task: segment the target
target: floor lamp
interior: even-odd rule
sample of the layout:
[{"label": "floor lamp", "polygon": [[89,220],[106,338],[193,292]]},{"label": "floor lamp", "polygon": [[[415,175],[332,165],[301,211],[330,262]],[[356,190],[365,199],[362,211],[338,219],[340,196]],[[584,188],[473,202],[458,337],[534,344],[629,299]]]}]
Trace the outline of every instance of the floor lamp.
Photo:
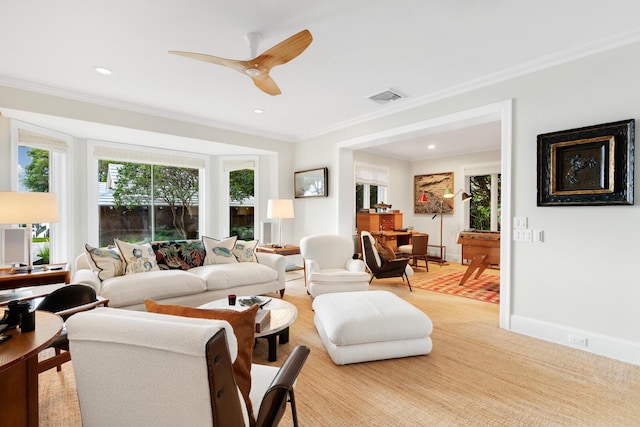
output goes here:
[{"label": "floor lamp", "polygon": [[51,223],[59,221],[57,197],[55,193],[33,192],[0,192],[0,224],[26,224],[27,264],[25,268],[17,268],[13,271],[20,272],[29,272],[42,267],[33,267],[31,257],[32,225],[35,223]]},{"label": "floor lamp", "polygon": [[461,200],[464,202],[468,200],[472,197],[461,189],[454,194],[451,188],[447,188],[441,200],[440,209],[440,245],[441,257],[440,266],[444,260],[442,258],[442,250],[443,228],[443,217],[442,215],[444,198],[449,199],[454,199],[458,194],[462,192]]},{"label": "floor lamp", "polygon": [[294,213],[293,200],[289,199],[268,199],[267,214],[267,219],[278,219],[279,227],[279,246],[273,246],[276,247],[283,247],[287,246],[283,243],[282,236],[282,219],[294,218]]}]

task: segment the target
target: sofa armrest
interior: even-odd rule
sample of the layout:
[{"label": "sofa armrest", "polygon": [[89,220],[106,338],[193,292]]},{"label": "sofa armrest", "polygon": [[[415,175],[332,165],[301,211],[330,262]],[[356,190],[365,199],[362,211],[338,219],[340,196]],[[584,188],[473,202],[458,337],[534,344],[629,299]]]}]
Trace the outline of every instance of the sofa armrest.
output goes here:
[{"label": "sofa armrest", "polygon": [[356,272],[365,272],[366,270],[366,266],[364,262],[362,260],[358,259],[349,259],[346,264],[346,270]]},{"label": "sofa armrest", "polygon": [[287,262],[284,256],[270,253],[256,252],[255,254],[258,262],[276,270],[277,274],[278,281],[281,285],[281,289],[285,289],[285,270]]},{"label": "sofa armrest", "polygon": [[72,278],[71,283],[76,283],[85,284],[91,286],[96,292],[99,296],[101,293],[101,281],[96,273],[88,269],[80,269],[74,273]]}]

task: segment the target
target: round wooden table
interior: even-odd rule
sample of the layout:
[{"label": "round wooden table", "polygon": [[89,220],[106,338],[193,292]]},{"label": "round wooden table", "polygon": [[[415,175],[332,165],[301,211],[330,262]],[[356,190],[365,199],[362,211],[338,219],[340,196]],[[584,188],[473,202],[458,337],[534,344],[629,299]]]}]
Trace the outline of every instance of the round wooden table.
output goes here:
[{"label": "round wooden table", "polygon": [[[268,303],[262,308],[270,311],[270,319],[269,326],[262,331],[255,334],[255,338],[265,338],[268,342],[268,361],[277,361],[277,340],[278,336],[281,344],[289,342],[289,328],[297,318],[297,307],[294,305],[282,299],[260,296],[265,300],[269,299]],[[226,298],[210,302],[199,307],[205,309],[231,309],[239,311],[247,309],[248,307],[240,305],[238,301],[234,306],[230,306]],[[236,302],[247,296],[238,296]]]},{"label": "round wooden table", "polygon": [[38,403],[38,353],[53,343],[62,330],[63,322],[61,317],[52,313],[41,311],[36,311],[36,329],[31,332],[21,333],[19,329],[14,329],[6,333],[13,337],[0,344],[0,403],[0,419],[4,425],[19,426],[37,426],[39,422]]}]

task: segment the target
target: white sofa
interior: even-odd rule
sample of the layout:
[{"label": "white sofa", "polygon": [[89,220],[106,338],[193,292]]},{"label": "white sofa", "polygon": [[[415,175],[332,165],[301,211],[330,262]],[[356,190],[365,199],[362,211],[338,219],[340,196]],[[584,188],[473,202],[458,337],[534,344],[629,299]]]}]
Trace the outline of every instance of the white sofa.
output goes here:
[{"label": "white sofa", "polygon": [[187,305],[196,307],[217,299],[225,298],[228,294],[247,295],[258,295],[279,291],[281,296],[284,296],[286,258],[280,255],[265,253],[255,253],[258,263],[246,262],[206,265],[185,270],[165,270],[144,272],[113,277],[101,280],[96,272],[91,270],[86,253],[82,253],[75,259],[75,272],[72,278],[72,283],[82,283],[92,286],[98,295],[109,300],[109,306],[142,311],[145,310],[144,299],[148,298],[164,303]]}]

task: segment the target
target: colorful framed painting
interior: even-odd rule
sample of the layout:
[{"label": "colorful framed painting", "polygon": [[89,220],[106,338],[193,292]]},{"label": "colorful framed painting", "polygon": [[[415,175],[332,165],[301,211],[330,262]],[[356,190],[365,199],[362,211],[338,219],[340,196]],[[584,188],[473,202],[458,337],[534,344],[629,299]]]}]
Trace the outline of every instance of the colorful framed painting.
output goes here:
[{"label": "colorful framed painting", "polygon": [[453,188],[454,180],[454,172],[419,175],[414,176],[414,214],[453,214],[454,210],[452,199],[446,199],[443,197],[447,188]]}]

